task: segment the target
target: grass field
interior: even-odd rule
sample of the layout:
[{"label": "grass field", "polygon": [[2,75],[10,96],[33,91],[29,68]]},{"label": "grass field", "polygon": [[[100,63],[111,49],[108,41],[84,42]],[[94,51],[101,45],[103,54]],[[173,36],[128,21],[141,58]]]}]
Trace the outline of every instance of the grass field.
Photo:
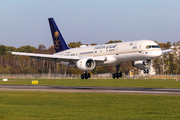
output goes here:
[{"label": "grass field", "polygon": [[3,84],[12,85],[32,85],[31,81],[34,80],[36,80],[40,83],[37,85],[44,85],[61,86],[98,86],[115,87],[136,87],[153,88],[180,88],[180,81],[176,81],[175,79],[90,79],[86,80],[76,79],[11,79],[7,81],[0,81],[0,85],[5,85]]},{"label": "grass field", "polygon": [[127,95],[115,94],[93,93],[70,93],[48,92],[14,92],[0,91],[0,120],[30,120],[37,119],[41,120],[48,119],[65,119],[70,120],[75,119],[79,120],[83,119],[96,120],[101,120],[99,119],[106,120],[113,119],[115,120],[120,119],[124,120],[137,119],[137,120],[144,119],[149,120],[147,119],[153,120],[157,119],[157,120],[161,119],[165,120],[174,119],[180,119],[180,96],[174,96],[152,95]]},{"label": "grass field", "polygon": [[[81,120],[87,119],[92,120],[106,119],[107,120],[111,119],[115,120],[119,119],[126,120],[137,119],[135,120],[144,119],[148,120],[161,119],[165,120],[174,119],[180,119],[180,96],[158,95],[140,95],[118,94],[92,93],[72,93],[50,92],[28,92],[6,91],[0,91],[0,120],[31,120],[36,119],[40,120],[49,119],[63,119],[70,120],[74,119]],[[36,80],[40,83],[37,85],[43,85],[66,86],[96,86],[119,87],[133,87],[156,88],[180,88],[180,82],[173,79],[164,80],[161,79],[157,80],[144,79],[90,79],[86,80],[76,79],[10,79],[7,81],[0,81],[0,85],[31,85],[32,80]]]}]

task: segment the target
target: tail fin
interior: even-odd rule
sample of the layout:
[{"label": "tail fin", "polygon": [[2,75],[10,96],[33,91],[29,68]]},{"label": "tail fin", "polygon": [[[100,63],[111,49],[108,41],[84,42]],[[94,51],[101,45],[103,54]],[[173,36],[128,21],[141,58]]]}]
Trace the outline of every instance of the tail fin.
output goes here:
[{"label": "tail fin", "polygon": [[52,37],[54,44],[55,51],[56,53],[61,51],[69,49],[69,48],[64,39],[63,38],[63,37],[60,32],[53,18],[49,18],[48,21],[49,19],[50,30],[51,28]]}]

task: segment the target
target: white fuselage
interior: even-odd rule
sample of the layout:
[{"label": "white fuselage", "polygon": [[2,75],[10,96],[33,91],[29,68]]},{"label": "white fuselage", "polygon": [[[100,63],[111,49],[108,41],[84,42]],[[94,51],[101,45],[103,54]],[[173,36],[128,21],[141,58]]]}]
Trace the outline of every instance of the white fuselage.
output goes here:
[{"label": "white fuselage", "polygon": [[[83,47],[77,48],[72,48],[67,50],[61,51],[63,52],[56,53],[53,55],[71,56],[77,56],[81,58],[86,57],[101,57],[105,59],[104,62],[97,62],[96,65],[107,65],[116,64],[121,62],[132,61],[136,61],[140,60],[151,59],[156,58],[162,55],[162,51],[158,44],[153,41],[149,40],[138,40],[140,41],[135,41],[125,42],[119,43],[107,44],[92,46]],[[61,60],[61,64],[67,65],[69,63],[62,61]]]}]

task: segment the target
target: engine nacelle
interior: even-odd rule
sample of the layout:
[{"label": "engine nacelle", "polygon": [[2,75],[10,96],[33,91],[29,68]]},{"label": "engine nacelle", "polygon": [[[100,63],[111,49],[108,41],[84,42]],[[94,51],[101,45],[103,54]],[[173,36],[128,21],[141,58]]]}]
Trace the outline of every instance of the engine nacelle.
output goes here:
[{"label": "engine nacelle", "polygon": [[151,66],[151,60],[143,60],[139,61],[135,61],[132,63],[132,67],[133,66],[137,68],[142,70],[149,69]]},{"label": "engine nacelle", "polygon": [[94,69],[96,64],[94,63],[96,62],[92,59],[79,59],[81,60],[77,61],[77,65],[76,63],[78,69],[82,70],[83,71],[89,71]]}]

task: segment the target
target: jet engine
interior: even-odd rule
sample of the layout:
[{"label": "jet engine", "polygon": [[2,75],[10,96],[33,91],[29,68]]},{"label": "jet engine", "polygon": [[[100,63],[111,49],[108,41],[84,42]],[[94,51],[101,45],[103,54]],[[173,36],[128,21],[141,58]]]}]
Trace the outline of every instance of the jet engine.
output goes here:
[{"label": "jet engine", "polygon": [[77,61],[76,65],[78,69],[79,69],[83,71],[89,71],[94,69],[96,64],[94,63],[96,62],[92,59],[79,59],[81,60]]},{"label": "jet engine", "polygon": [[151,60],[143,60],[139,61],[135,61],[132,63],[132,67],[133,66],[139,69],[144,70],[149,69],[151,65]]}]

